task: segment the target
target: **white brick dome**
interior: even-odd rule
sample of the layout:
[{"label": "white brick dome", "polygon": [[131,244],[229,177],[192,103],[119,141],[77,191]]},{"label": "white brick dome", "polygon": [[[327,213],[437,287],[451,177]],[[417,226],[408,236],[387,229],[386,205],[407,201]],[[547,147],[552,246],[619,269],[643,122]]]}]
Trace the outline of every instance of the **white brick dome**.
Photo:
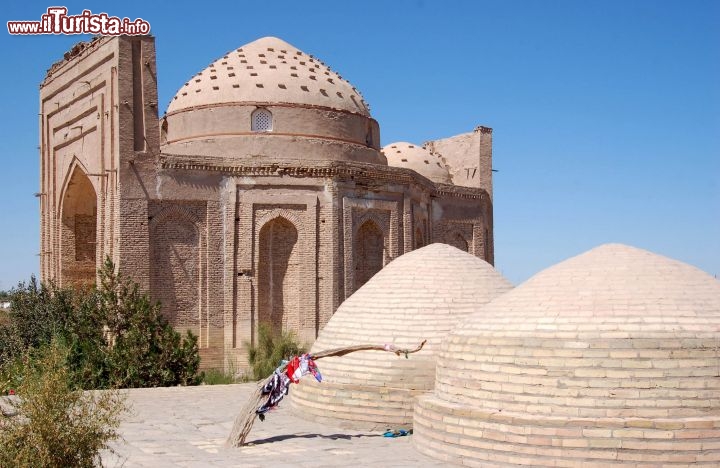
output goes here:
[{"label": "white brick dome", "polygon": [[541,466],[592,466],[690,463],[720,464],[720,282],[692,266],[639,249],[622,245],[604,245],[543,271],[510,292],[492,301],[450,333],[439,354],[435,392],[420,398],[415,409],[415,444],[422,452],[451,461],[488,466],[511,464]]},{"label": "white brick dome", "polygon": [[434,182],[447,184],[451,184],[451,178],[447,168],[440,156],[432,153],[422,146],[407,142],[394,142],[383,147],[382,151],[385,155],[390,166],[401,167],[411,169]]},{"label": "white brick dome", "polygon": [[513,287],[491,265],[480,259],[449,245],[436,243],[402,255],[387,265],[341,305],[322,331],[312,348],[314,352],[351,345],[392,343],[403,348],[413,348],[425,339],[429,340],[422,350],[406,359],[390,353],[373,351],[358,352],[342,357],[325,358],[318,364],[325,380],[320,385],[305,378],[291,393],[294,406],[305,415],[318,419],[328,419],[349,427],[382,428],[386,425],[410,425],[412,421],[412,401],[415,396],[432,389],[434,384],[436,354],[441,340],[457,323],[484,304]]}]

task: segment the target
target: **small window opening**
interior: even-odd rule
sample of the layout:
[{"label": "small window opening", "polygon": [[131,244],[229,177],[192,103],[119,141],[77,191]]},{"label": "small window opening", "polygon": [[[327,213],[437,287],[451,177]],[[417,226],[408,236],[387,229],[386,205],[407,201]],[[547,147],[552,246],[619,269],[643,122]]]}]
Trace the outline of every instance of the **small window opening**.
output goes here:
[{"label": "small window opening", "polygon": [[266,109],[261,108],[254,111],[251,116],[251,130],[257,132],[267,132],[272,131],[273,127],[273,121],[271,112]]}]

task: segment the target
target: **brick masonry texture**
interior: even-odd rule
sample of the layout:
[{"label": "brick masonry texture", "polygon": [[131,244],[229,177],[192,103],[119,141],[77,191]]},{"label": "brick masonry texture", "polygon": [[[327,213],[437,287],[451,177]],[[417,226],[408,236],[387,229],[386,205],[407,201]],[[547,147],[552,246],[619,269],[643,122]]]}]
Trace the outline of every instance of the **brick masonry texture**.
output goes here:
[{"label": "brick masonry texture", "polygon": [[419,398],[415,408],[415,444],[419,451],[450,461],[479,466],[529,465],[536,466],[719,466],[720,457],[720,282],[691,266],[646,251],[621,245],[605,245],[549,268],[508,293],[487,304],[449,334],[439,352],[435,391]]},{"label": "brick masonry texture", "polygon": [[[41,278],[64,284],[90,284],[106,255],[162,305],[163,312],[177,329],[198,334],[203,368],[244,369],[247,358],[244,343],[256,343],[259,322],[295,332],[301,341],[312,344],[337,307],[393,259],[431,242],[452,243],[473,255],[493,263],[491,171],[491,129],[483,128],[443,140],[431,157],[440,169],[465,175],[437,182],[409,168],[390,166],[380,148],[379,127],[356,89],[313,57],[276,38],[263,38],[226,54],[181,87],[164,116],[159,118],[154,37],[103,37],[79,44],[50,69],[40,88],[41,136]],[[272,131],[260,132],[252,130],[252,115],[259,110],[272,121]]]},{"label": "brick masonry texture", "polygon": [[413,398],[434,388],[436,358],[441,341],[450,330],[478,308],[511,288],[511,284],[484,261],[449,245],[435,243],[404,255],[391,262],[342,304],[322,331],[311,350],[318,351],[362,343],[380,344],[391,343],[403,348],[413,348],[423,340],[428,340],[423,350],[406,359],[390,353],[373,351],[356,352],[347,356],[326,358],[319,363],[325,380],[320,384],[305,378],[291,393],[292,404],[306,416],[355,428],[384,428],[388,425],[404,425],[408,428],[412,423]]}]

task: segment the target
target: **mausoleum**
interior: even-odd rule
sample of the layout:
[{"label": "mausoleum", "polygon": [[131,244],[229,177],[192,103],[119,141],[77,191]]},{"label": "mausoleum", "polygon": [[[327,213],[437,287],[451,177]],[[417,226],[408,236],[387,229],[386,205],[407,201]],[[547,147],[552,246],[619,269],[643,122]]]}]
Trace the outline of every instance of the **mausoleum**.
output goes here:
[{"label": "mausoleum", "polygon": [[162,304],[163,312],[176,328],[198,334],[203,367],[244,366],[244,342],[256,340],[258,323],[295,332],[303,342],[312,343],[339,305],[391,261],[405,253],[434,242],[446,242],[493,264],[492,129],[480,126],[467,133],[422,144],[396,143],[381,149],[380,128],[359,90],[320,60],[275,37],[265,37],[230,50],[187,79],[163,78],[178,81],[178,90],[163,116],[159,118],[158,85],[154,37],[101,37],[77,45],[50,68],[40,88],[41,180],[41,277],[65,284],[91,283],[106,255]]}]

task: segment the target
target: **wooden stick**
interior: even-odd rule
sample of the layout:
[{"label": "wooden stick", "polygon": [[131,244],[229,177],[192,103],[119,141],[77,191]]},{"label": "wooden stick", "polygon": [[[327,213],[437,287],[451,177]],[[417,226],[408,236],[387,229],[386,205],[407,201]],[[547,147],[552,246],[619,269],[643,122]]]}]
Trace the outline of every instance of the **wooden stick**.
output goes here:
[{"label": "wooden stick", "polygon": [[[262,388],[272,379],[272,375],[258,383],[258,384],[244,406],[240,414],[236,418],[231,433],[226,441],[225,445],[229,447],[239,447],[245,445],[245,441],[252,427],[257,416],[256,411],[264,397],[262,394]],[[313,360],[321,359],[327,357],[343,356],[358,351],[374,350],[392,352],[399,356],[415,353],[421,350],[428,340],[424,340],[420,345],[413,349],[399,349],[392,345],[358,345],[333,349],[319,352],[311,355]]]},{"label": "wooden stick", "polygon": [[399,349],[392,345],[358,345],[333,349],[319,352],[312,355],[312,359],[316,360],[327,357],[343,356],[350,353],[358,351],[370,350],[385,351],[392,352],[399,356],[404,354],[405,355],[415,353],[421,350],[428,340],[424,340],[420,345],[413,349]]}]

